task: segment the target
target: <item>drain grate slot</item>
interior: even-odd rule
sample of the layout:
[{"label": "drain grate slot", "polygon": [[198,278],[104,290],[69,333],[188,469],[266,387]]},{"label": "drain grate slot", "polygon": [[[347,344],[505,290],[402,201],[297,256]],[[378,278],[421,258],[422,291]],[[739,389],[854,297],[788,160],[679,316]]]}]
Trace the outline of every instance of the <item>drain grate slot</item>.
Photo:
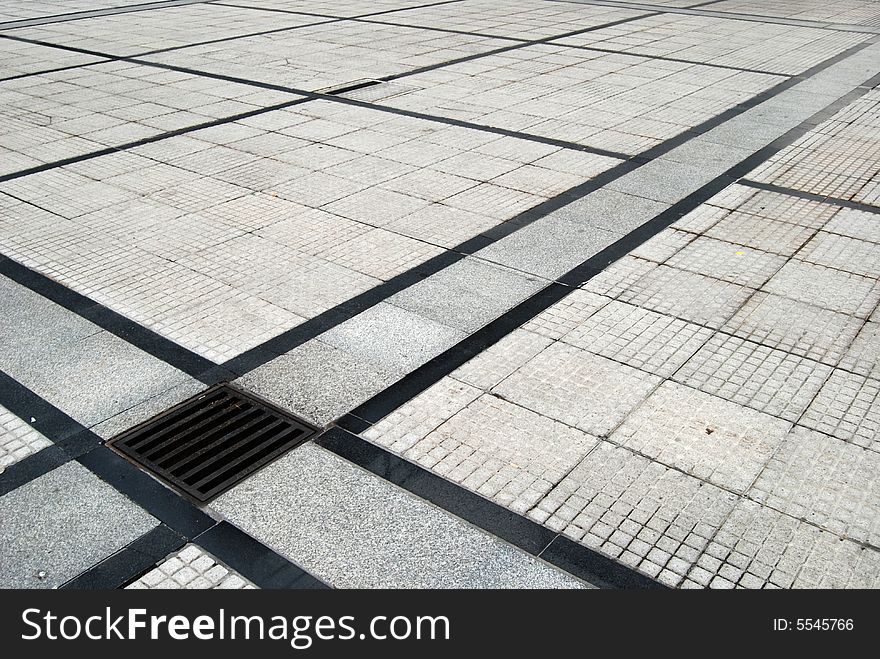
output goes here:
[{"label": "drain grate slot", "polygon": [[205,502],[229,488],[253,472],[314,435],[317,428],[252,395],[242,392],[227,384],[219,384],[109,441],[108,445],[178,489],[200,502]]}]

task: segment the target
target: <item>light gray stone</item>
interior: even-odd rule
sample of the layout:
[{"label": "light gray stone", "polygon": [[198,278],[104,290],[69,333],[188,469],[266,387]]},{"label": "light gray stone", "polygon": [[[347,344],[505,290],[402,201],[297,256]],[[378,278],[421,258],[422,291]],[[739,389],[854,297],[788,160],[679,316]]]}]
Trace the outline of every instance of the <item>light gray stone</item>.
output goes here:
[{"label": "light gray stone", "polygon": [[184,373],[146,353],[108,332],[103,331],[71,342],[49,346],[43,345],[40,358],[35,360],[32,354],[20,353],[13,355],[4,369],[8,374],[86,426],[95,425],[167,390],[194,380]]},{"label": "light gray stone", "polygon": [[466,335],[460,331],[388,303],[383,302],[320,335],[320,340],[345,351],[356,358],[369,362],[383,371],[398,375],[405,374],[462,340]]},{"label": "light gray stone", "polygon": [[551,216],[547,216],[488,247],[475,253],[478,258],[548,279],[555,279],[591,257],[620,238],[620,234]]},{"label": "light gray stone", "polygon": [[0,579],[4,588],[51,588],[59,586],[133,541],[157,525],[158,521],[76,462],[70,462],[22,486],[0,498],[0,517],[3,521],[3,532],[0,536]]},{"label": "light gray stone", "polygon": [[47,346],[59,346],[102,332],[101,328],[13,281],[0,275],[0,315],[3,319],[4,326],[0,336],[0,362],[5,369],[12,357],[29,357],[34,360],[40,359],[40,354],[46,350]]},{"label": "light gray stone", "polygon": [[311,421],[319,426],[323,426],[346,413],[393,382],[395,378],[374,365],[356,358],[347,352],[316,339],[308,342],[283,355],[276,358],[236,380],[237,384]]},{"label": "light gray stone", "polygon": [[629,233],[668,208],[668,204],[604,187],[555,211],[551,215],[584,225],[620,234]]},{"label": "light gray stone", "polygon": [[517,587],[578,588],[583,583],[518,550],[314,445],[303,445],[217,499],[213,504],[228,520],[334,586],[345,588],[494,588]]},{"label": "light gray stone", "polygon": [[657,159],[608,184],[608,189],[669,204],[677,202],[707,183],[724,171],[728,167],[714,163],[703,163],[701,167],[669,160]]},{"label": "light gray stone", "polygon": [[467,333],[472,333],[479,329],[545,286],[548,282],[537,277],[494,265],[472,258],[467,258],[411,286],[388,299],[389,303],[443,324],[453,327]]}]

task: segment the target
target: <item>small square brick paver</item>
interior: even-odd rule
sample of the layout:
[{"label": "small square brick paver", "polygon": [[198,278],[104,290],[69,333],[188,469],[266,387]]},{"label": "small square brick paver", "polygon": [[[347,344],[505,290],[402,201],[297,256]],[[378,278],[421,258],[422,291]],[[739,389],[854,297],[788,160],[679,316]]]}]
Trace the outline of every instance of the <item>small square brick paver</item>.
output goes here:
[{"label": "small square brick paver", "polygon": [[791,256],[809,240],[815,232],[812,228],[774,220],[746,213],[734,211],[710,227],[704,234],[709,237],[733,243],[738,243],[752,248],[786,256]]},{"label": "small square brick paver", "polygon": [[753,288],[758,288],[780,269],[787,259],[781,256],[741,245],[705,237],[699,237],[667,260],[666,264],[670,266]]},{"label": "small square brick paver", "polygon": [[880,247],[877,243],[820,231],[808,242],[798,254],[798,258],[805,261],[872,278],[880,278]]},{"label": "small square brick paver", "polygon": [[584,290],[575,290],[565,297],[523,325],[523,329],[531,331],[553,340],[560,339],[573,330],[582,327],[587,320],[600,309],[611,301],[608,297]]},{"label": "small square brick paver", "polygon": [[834,366],[840,361],[863,324],[861,319],[781,296],[758,292],[724,325],[723,330],[750,341]]},{"label": "small square brick paver", "polygon": [[815,429],[841,439],[880,452],[880,379],[856,374],[841,370],[835,370],[828,379],[798,423],[804,426]]},{"label": "small square brick paver", "polygon": [[738,587],[747,588],[877,588],[880,584],[880,552],[866,548],[777,511],[747,500],[741,500],[689,572],[685,586],[724,588]]},{"label": "small square brick paver", "polygon": [[[561,272],[655,217],[796,124],[806,105],[821,107],[824,96],[789,88],[749,112],[760,120],[733,117],[703,136],[692,130],[786,81],[828,93],[871,76],[868,49],[803,82],[804,71],[872,38],[867,32],[736,20],[710,15],[716,9],[875,25],[880,14],[870,7],[796,2],[765,9],[731,0],[694,15],[590,4],[470,0],[395,12],[394,20],[311,25],[313,18],[288,14],[270,42],[256,35],[277,27],[281,15],[211,3],[20,28],[20,35],[63,48],[8,41],[2,59],[5,99],[0,175],[47,163],[45,170],[0,181],[0,244],[3,254],[208,359],[223,362],[362,294],[482,234],[490,239],[541,214],[541,221],[495,248],[518,271],[549,250]],[[877,214],[735,182],[593,276],[579,288],[366,430],[365,438],[672,587],[880,586],[878,482],[880,447],[880,227]],[[461,529],[426,519],[437,510],[408,495],[389,508],[379,480],[360,469],[317,480],[313,467],[330,455],[312,446],[271,466],[307,467],[297,487],[264,471],[233,494],[227,513],[252,520],[254,537],[302,541],[289,555],[310,555],[344,583],[415,585],[432,581],[431,546],[477,546]],[[861,88],[860,96],[758,165],[747,178],[877,206],[880,91]],[[325,332],[320,342],[344,366],[359,356],[378,390],[466,337],[443,310],[445,292],[416,302],[405,293]],[[131,588],[254,587],[196,546],[190,544],[132,583]],[[50,442],[0,407],[0,470]],[[490,276],[464,282],[492,302],[469,333],[537,289],[535,280],[502,290]],[[107,534],[86,524],[97,552],[55,551],[71,565],[50,583],[57,586],[118,549]],[[639,154],[679,135],[689,139],[664,156],[576,200],[596,174],[640,162]],[[364,398],[363,379],[341,367],[336,375],[352,385],[310,405],[335,417]],[[409,73],[408,79],[320,100],[269,89],[277,84],[312,90]],[[62,52],[66,43],[124,56],[152,50],[149,63],[188,71],[161,70],[133,60],[100,62]],[[298,524],[314,506],[289,505],[315,482],[314,501],[331,503],[301,535],[277,515],[291,509]],[[478,582],[492,559],[480,546],[478,560],[446,560],[452,580]],[[41,500],[66,473],[74,487],[88,478],[69,464],[55,471],[42,492],[24,486],[2,498],[9,508],[30,491]],[[313,542],[345,506],[348,488],[354,505],[334,542]],[[288,377],[318,362],[289,353],[273,361]],[[356,4],[315,1],[314,8],[345,16],[363,12]],[[47,508],[56,526],[79,510],[61,498]],[[25,559],[34,554],[28,531],[7,534]],[[71,540],[48,526],[41,550]],[[619,151],[621,158],[594,155],[580,145]],[[37,528],[40,516],[21,515],[21,529]],[[326,483],[341,485],[342,497],[326,497]],[[22,10],[5,8],[0,18],[14,21]],[[362,525],[370,542],[349,542]],[[43,1],[24,13],[52,14]],[[212,128],[190,129],[210,119],[221,120]],[[125,142],[158,137],[131,149]],[[115,526],[141,512],[132,507]]]},{"label": "small square brick paver", "polygon": [[670,227],[631,251],[630,255],[658,263],[664,263],[688,245],[695,238],[692,234]]},{"label": "small square brick paver", "polygon": [[711,337],[712,330],[677,318],[613,300],[562,337],[562,341],[571,345],[663,377],[669,377]]},{"label": "small square brick paver", "polygon": [[866,322],[839,363],[841,368],[863,375],[870,375],[880,378],[880,322]]},{"label": "small square brick paver", "polygon": [[532,518],[653,577],[670,586],[678,585],[734,505],[737,497],[714,486],[605,442],[600,442],[580,464],[528,514]]},{"label": "small square brick paver", "polygon": [[673,382],[666,382],[656,391],[611,435],[610,440],[651,459],[681,470],[695,477],[734,491],[743,492],[749,487],[768,461],[790,428],[790,423]]},{"label": "small square brick paver", "polygon": [[784,222],[811,228],[815,230],[823,228],[829,220],[839,212],[839,207],[817,201],[805,199],[786,194],[746,188],[752,193],[746,199],[732,197],[731,209],[776,221]]},{"label": "small square brick paver", "polygon": [[843,208],[824,226],[824,231],[875,243],[880,243],[880,224],[877,220],[877,214],[848,208]]},{"label": "small square brick paver", "polygon": [[0,473],[13,464],[51,445],[51,441],[4,407],[0,405]]},{"label": "small square brick paver", "polygon": [[602,436],[608,433],[660,383],[660,378],[562,343],[556,343],[547,348],[496,386],[492,392],[506,399],[551,418],[576,427],[595,436]]},{"label": "small square brick paver", "polygon": [[825,308],[830,310],[865,318],[871,313],[880,301],[880,281],[864,276],[792,259],[764,285],[763,290],[772,293]]},{"label": "small square brick paver", "polygon": [[823,434],[803,428],[795,428],[785,439],[760,476],[748,493],[751,499],[785,513],[805,520],[839,536],[880,547],[880,454]]},{"label": "small square brick paver", "polygon": [[652,269],[623,290],[618,296],[618,300],[714,328],[719,327],[735,313],[753,293],[753,289],[699,274],[661,265]]},{"label": "small square brick paver", "polygon": [[[716,225],[731,213],[731,209],[727,207],[719,207],[719,200],[727,192],[723,192],[711,199],[706,203],[699,206],[682,217],[672,225],[676,230],[698,235],[706,234],[712,227]],[[741,190],[737,195],[737,199],[746,198],[752,191],[737,185]]]},{"label": "small square brick paver", "polygon": [[448,376],[442,379],[365,431],[362,435],[371,441],[375,441],[398,453],[402,454],[450,418],[479,397],[483,391]]},{"label": "small square brick paver", "polygon": [[[418,438],[412,428],[413,424],[421,431],[432,426],[435,409],[444,407],[444,401],[436,399],[445,389],[433,387],[419,400],[412,401],[365,433],[364,437],[376,443],[403,449],[402,455],[445,477],[520,513],[527,511],[555,485],[595,444],[596,440],[580,431],[489,394],[482,395],[438,426]],[[395,420],[405,425],[405,431],[394,428]],[[429,417],[420,423],[419,411]]]},{"label": "small square brick paver", "polygon": [[[458,368],[451,375],[458,380],[487,391],[499,383],[550,345],[553,341],[543,334],[545,330],[555,333],[566,319],[562,319],[559,324],[547,322],[541,326],[541,333],[537,333],[525,328],[518,329]],[[537,329],[535,325],[530,323],[524,327]],[[551,321],[558,320],[554,317]]]},{"label": "small square brick paver", "polygon": [[617,297],[627,290],[643,277],[657,269],[657,264],[651,261],[635,257],[631,255],[626,255],[606,268],[583,284],[583,290],[608,297]]},{"label": "small square brick paver", "polygon": [[189,544],[181,550],[170,556],[157,566],[127,586],[126,589],[142,590],[147,589],[256,589],[254,585],[239,574],[233,571],[196,545]]},{"label": "small square brick paver", "polygon": [[791,421],[796,421],[807,407],[832,371],[830,367],[814,361],[736,337],[719,333],[712,337],[674,376],[675,380],[727,400]]}]

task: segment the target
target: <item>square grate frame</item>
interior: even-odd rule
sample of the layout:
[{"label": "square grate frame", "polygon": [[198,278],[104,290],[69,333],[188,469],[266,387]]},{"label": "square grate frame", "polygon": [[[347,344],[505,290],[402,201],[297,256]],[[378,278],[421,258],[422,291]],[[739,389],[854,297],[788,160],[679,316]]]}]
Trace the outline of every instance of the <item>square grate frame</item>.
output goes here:
[{"label": "square grate frame", "polygon": [[200,503],[206,503],[287,452],[318,434],[319,428],[250,393],[238,389],[225,382],[215,385],[107,441],[106,445],[177,490]]}]

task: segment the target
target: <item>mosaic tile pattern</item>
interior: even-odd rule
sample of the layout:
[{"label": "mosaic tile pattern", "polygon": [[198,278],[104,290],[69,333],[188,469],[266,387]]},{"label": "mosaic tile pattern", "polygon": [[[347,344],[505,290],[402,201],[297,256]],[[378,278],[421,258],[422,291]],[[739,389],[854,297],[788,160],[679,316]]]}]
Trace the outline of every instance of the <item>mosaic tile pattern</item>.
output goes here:
[{"label": "mosaic tile pattern", "polygon": [[597,549],[671,586],[678,585],[732,508],[735,496],[713,486],[602,441],[530,514],[532,518],[589,546]]},{"label": "mosaic tile pattern", "polygon": [[651,459],[730,490],[744,492],[752,483],[770,458],[790,427],[789,423],[678,384],[670,382],[664,384],[611,435],[610,440]]},{"label": "mosaic tile pattern", "polygon": [[880,457],[877,453],[817,432],[797,427],[786,438],[748,494],[749,498],[787,514],[807,521],[835,534],[859,542],[880,546],[880,516],[878,490],[880,486]]},{"label": "mosaic tile pattern", "polygon": [[[317,101],[303,107],[271,112],[280,116],[272,131],[234,123],[223,132],[205,131],[174,137],[144,147],[163,147],[163,151],[124,152],[2,183],[0,190],[24,201],[0,225],[0,245],[7,255],[54,278],[212,360],[222,362],[436,256],[555,193],[531,169],[513,189],[483,179],[514,173],[527,165],[520,160],[495,157],[504,167],[485,174],[468,168],[465,158],[479,157],[474,148],[506,144],[512,154],[524,140],[460,128],[440,127],[429,122]],[[578,175],[548,168],[571,166],[566,160],[544,162],[545,177],[564,176],[565,186],[579,183],[616,160],[585,155],[594,165]],[[395,161],[394,150],[405,144],[430,147],[419,167]],[[371,155],[317,140],[319,135],[352,136],[350,146],[364,142],[368,130]],[[466,198],[465,193],[480,186],[492,188]],[[140,167],[147,164],[154,169],[145,179]],[[560,148],[543,149],[543,160]],[[432,145],[441,149],[425,161]],[[493,202],[492,213],[484,212],[488,200]],[[379,169],[387,176],[371,176]]]},{"label": "mosaic tile pattern", "polygon": [[876,162],[880,147],[871,138],[880,127],[880,91],[871,90],[827,120],[759,167],[748,176],[752,179],[816,194],[877,204]]},{"label": "mosaic tile pattern", "polygon": [[8,467],[50,445],[51,441],[4,407],[0,405],[0,473]]},{"label": "mosaic tile pattern", "polygon": [[[3,255],[217,363],[229,360],[375,289],[419,280],[386,301],[350,304],[354,316],[248,375],[247,387],[267,387],[292,410],[329,423],[541,289],[559,301],[510,332],[365,431],[364,439],[672,587],[875,587],[879,585],[877,482],[880,388],[877,364],[880,304],[878,131],[880,91],[869,89],[749,172],[685,214],[664,212],[804,119],[869,78],[877,50],[871,45],[782,92],[776,85],[869,40],[880,15],[871,3],[727,0],[690,11],[687,0],[658,0],[650,10],[608,4],[478,0],[422,7],[420,0],[275,0],[221,4],[197,3],[67,21],[52,14],[110,7],[107,3],[5,1],[0,21],[47,17],[0,43],[0,249]],[[335,488],[352,491],[349,513],[378,531],[346,555],[352,521],[333,551],[295,546],[346,584],[428,584],[513,583],[518,553],[506,545],[472,561],[496,540],[473,528],[462,550],[462,529],[444,521],[413,534],[394,509],[423,529],[426,504],[365,472],[336,469]],[[275,463],[295,480],[255,478],[229,499],[223,513],[247,521],[252,536],[294,547],[262,517],[266,500],[283,512],[298,495],[327,499],[296,467],[326,463],[325,451],[314,446]],[[250,583],[192,544],[130,584],[132,588],[251,588]],[[49,440],[0,407],[0,469],[46,446]],[[469,559],[427,575],[421,553],[439,545]],[[774,97],[702,135],[702,125],[772,89]],[[363,493],[374,488],[386,509],[371,521],[364,516]],[[635,157],[673,137],[685,142],[647,164]],[[427,274],[413,270],[445,258],[472,266]],[[551,280],[615,243],[574,277]],[[2,311],[29,319],[40,311],[15,303]],[[338,94],[332,89],[385,78],[385,82]],[[119,548],[112,542],[88,558],[89,565]],[[621,237],[647,239],[621,255]],[[755,180],[777,186],[777,193],[754,188]],[[740,21],[735,12],[774,15]],[[589,181],[615,171],[592,192]]]},{"label": "mosaic tile pattern", "polygon": [[743,499],[727,519],[687,576],[686,586],[721,588],[875,588],[880,584],[880,554],[777,511]]},{"label": "mosaic tile pattern", "polygon": [[157,590],[180,589],[200,590],[209,589],[224,589],[228,590],[255,589],[254,585],[237,573],[224,565],[196,545],[189,544],[181,550],[170,556],[157,566],[127,586],[126,589],[139,590],[153,589]]},{"label": "mosaic tile pattern", "polygon": [[791,421],[798,419],[833,370],[828,366],[740,338],[717,334],[674,376],[677,381],[731,401]]}]

